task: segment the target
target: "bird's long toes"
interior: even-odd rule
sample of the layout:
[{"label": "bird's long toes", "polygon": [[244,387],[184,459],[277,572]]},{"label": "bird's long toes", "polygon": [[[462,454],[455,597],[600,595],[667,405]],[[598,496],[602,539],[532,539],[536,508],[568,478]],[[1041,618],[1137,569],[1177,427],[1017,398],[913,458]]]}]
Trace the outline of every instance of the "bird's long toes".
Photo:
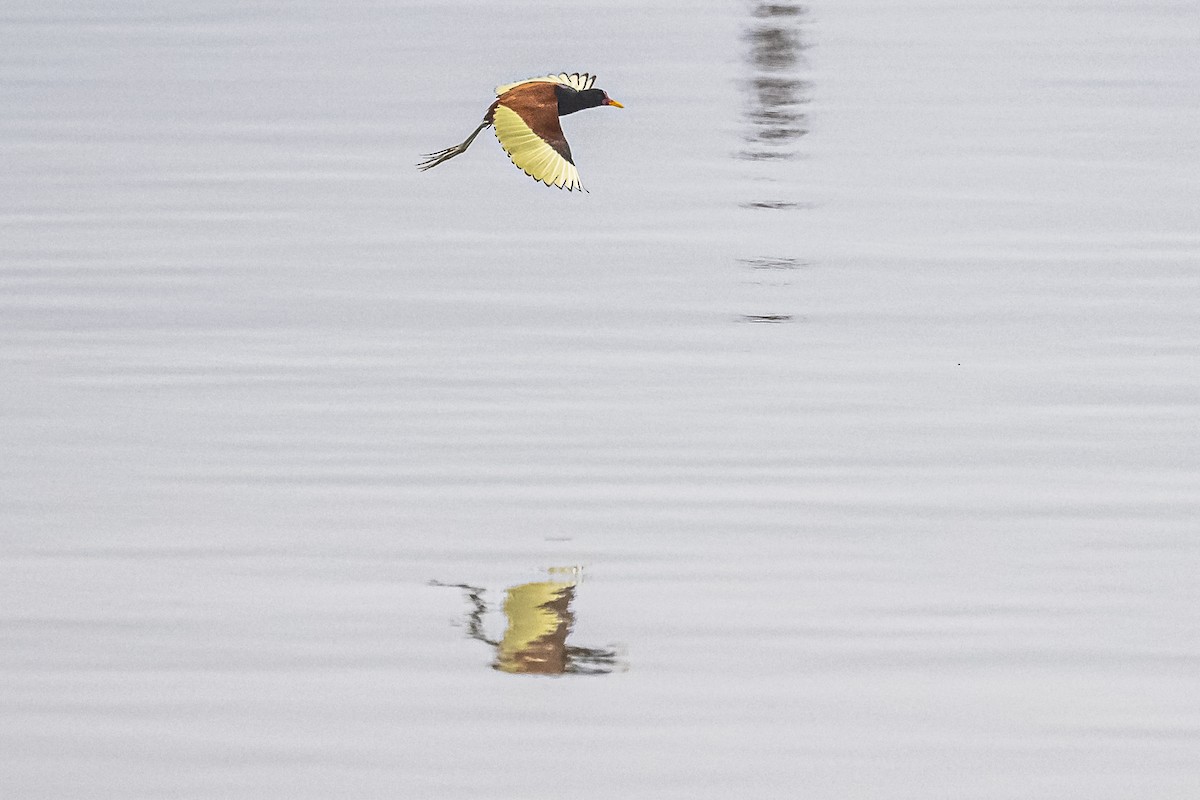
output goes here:
[{"label": "bird's long toes", "polygon": [[440,164],[462,151],[456,146],[432,153],[424,155],[421,160],[417,165],[418,169],[424,171]]}]

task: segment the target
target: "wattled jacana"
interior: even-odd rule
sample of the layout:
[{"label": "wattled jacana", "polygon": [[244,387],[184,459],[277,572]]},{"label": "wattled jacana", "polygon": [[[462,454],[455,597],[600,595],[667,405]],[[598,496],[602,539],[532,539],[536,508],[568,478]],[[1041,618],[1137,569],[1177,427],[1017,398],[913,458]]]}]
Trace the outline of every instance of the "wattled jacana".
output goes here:
[{"label": "wattled jacana", "polygon": [[417,165],[420,170],[427,170],[463,153],[483,129],[492,124],[498,140],[515,165],[537,181],[571,191],[583,187],[558,118],[588,108],[607,105],[623,108],[622,104],[611,99],[603,89],[593,88],[595,77],[585,73],[560,73],[496,87],[497,100],[492,103],[478,128],[462,143],[428,155]]}]

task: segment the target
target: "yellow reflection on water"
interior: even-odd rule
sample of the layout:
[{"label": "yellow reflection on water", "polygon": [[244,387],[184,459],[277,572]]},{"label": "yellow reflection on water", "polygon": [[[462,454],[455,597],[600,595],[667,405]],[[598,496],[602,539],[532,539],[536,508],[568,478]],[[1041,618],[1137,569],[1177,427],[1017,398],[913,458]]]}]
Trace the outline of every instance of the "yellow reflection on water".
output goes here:
[{"label": "yellow reflection on water", "polygon": [[513,673],[560,674],[566,672],[566,637],[574,619],[569,607],[574,595],[574,585],[546,581],[515,586],[507,589],[504,610],[508,625],[498,648],[498,655],[495,665],[498,670]]},{"label": "yellow reflection on water", "polygon": [[466,628],[469,637],[490,645],[497,653],[492,668],[511,674],[559,675],[574,674],[606,674],[622,668],[614,648],[593,648],[570,645],[567,641],[576,619],[570,607],[583,572],[579,567],[557,567],[547,570],[549,579],[510,586],[505,592],[503,610],[506,622],[505,631],[499,640],[489,638],[484,630],[483,618],[488,609],[483,588],[460,584],[432,583],[441,586],[453,586],[465,590],[473,608],[468,613]]}]

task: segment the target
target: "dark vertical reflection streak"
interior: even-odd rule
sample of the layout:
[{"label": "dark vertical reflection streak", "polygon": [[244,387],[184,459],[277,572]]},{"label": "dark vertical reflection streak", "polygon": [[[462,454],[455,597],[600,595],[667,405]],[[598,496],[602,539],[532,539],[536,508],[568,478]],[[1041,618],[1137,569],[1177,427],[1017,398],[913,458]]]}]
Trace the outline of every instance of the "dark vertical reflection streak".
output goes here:
[{"label": "dark vertical reflection streak", "polygon": [[801,71],[807,67],[803,54],[807,47],[803,37],[807,7],[793,3],[771,3],[759,2],[752,7],[744,38],[748,45],[747,60],[750,70],[745,83],[747,102],[745,113],[746,127],[743,137],[746,145],[739,154],[740,158],[756,161],[793,158],[795,154],[794,143],[808,132],[808,118],[804,108],[810,101],[811,82],[801,76]]},{"label": "dark vertical reflection streak", "polygon": [[[793,2],[760,2],[748,5],[748,17],[743,29],[746,71],[742,84],[744,98],[742,146],[737,153],[737,159],[757,163],[746,169],[754,172],[756,190],[770,193],[741,202],[741,208],[753,211],[792,211],[811,207],[808,203],[780,196],[795,189],[786,180],[797,176],[783,162],[797,157],[800,140],[809,132],[808,106],[811,100],[812,83],[807,77],[806,41],[808,10],[806,6]],[[748,272],[744,282],[755,286],[755,304],[768,307],[737,315],[740,322],[783,323],[803,318],[778,307],[798,268],[810,266],[806,260],[790,255],[760,252],[737,260]]]}]

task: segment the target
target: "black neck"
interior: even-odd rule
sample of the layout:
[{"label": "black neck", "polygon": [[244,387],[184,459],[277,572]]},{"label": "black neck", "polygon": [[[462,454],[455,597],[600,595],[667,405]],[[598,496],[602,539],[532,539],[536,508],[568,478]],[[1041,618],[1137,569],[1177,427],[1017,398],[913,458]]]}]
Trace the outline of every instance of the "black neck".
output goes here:
[{"label": "black neck", "polygon": [[602,105],[606,94],[600,89],[590,89],[582,91],[577,91],[569,87],[561,85],[555,86],[558,103],[558,116],[564,116],[584,109],[596,107]]}]

